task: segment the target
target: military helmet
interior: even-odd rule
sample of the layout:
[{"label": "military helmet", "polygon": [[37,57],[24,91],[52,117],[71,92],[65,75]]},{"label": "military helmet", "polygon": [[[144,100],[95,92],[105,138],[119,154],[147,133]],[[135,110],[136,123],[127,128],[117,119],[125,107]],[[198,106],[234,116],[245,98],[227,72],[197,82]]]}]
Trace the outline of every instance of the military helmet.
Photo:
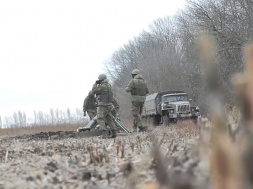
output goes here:
[{"label": "military helmet", "polygon": [[104,74],[100,74],[98,77],[98,79],[102,81],[103,80],[107,79],[107,76]]},{"label": "military helmet", "polygon": [[134,75],[140,74],[140,71],[138,69],[134,69],[132,72],[133,76]]}]

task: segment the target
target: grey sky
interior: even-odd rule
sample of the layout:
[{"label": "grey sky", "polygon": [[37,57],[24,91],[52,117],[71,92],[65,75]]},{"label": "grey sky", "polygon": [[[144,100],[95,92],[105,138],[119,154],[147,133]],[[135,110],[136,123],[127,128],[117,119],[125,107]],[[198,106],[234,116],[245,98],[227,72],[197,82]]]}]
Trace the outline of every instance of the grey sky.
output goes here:
[{"label": "grey sky", "polygon": [[2,117],[7,116],[11,116],[14,111],[24,111],[31,117],[33,110],[48,112],[50,108],[66,109],[67,107],[72,108],[82,108],[83,99],[91,88],[98,75],[103,71],[103,62],[110,57],[113,52],[137,35],[157,18],[167,16],[173,14],[177,9],[182,7],[184,0],[103,0],[94,0],[90,1],[76,0],[72,1],[62,0],[11,0],[9,1],[0,1],[0,63],[1,67],[0,78],[0,114]]}]

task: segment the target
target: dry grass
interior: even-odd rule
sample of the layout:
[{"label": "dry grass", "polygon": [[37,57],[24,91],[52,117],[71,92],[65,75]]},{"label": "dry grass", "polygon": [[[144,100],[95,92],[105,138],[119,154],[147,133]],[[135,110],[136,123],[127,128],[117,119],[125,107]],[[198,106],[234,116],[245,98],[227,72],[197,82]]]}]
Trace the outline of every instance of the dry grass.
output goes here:
[{"label": "dry grass", "polygon": [[[59,140],[52,139],[48,140],[39,141],[27,140],[29,136],[24,137],[16,140],[2,140],[0,143],[0,177],[3,179],[0,182],[0,188],[86,188],[88,184],[94,186],[89,188],[103,188],[107,189],[126,188],[133,189],[148,188],[152,189],[157,188],[161,185],[156,180],[156,175],[155,170],[162,164],[156,164],[151,155],[152,145],[154,138],[147,133],[138,133],[130,136],[104,140],[97,137],[80,139],[74,138],[70,138]],[[160,157],[165,154],[167,158],[172,158],[181,163],[181,159],[177,160],[177,153],[188,147],[188,142],[196,137],[196,131],[191,127],[183,125],[179,127],[174,126],[170,128],[157,128],[152,132],[157,139],[156,145],[164,149]],[[172,161],[168,165],[174,166]],[[164,159],[165,166],[168,161]],[[12,182],[14,178],[16,182]]]}]

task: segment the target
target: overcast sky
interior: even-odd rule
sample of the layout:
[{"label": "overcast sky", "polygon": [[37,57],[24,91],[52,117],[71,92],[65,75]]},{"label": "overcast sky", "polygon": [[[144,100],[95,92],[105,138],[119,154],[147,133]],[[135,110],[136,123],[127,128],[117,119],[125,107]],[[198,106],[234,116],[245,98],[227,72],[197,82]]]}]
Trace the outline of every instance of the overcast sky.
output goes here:
[{"label": "overcast sky", "polygon": [[12,115],[14,111],[25,111],[28,116],[33,116],[33,110],[48,112],[50,108],[67,109],[68,106],[71,109],[78,108],[82,109],[83,101],[99,74],[103,72],[104,61],[110,57],[112,53],[149,26],[155,19],[174,14],[177,9],[183,6],[184,0],[90,0],[92,1],[78,0],[2,0],[0,3],[0,63],[1,67],[0,78],[0,115],[3,117]]}]

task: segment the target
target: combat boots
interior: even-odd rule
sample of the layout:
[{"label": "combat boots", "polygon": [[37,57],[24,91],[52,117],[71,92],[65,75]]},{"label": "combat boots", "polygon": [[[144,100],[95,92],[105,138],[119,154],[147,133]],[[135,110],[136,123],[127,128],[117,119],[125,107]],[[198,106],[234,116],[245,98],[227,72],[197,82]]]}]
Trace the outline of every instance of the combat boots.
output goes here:
[{"label": "combat boots", "polygon": [[109,135],[108,131],[106,130],[102,130],[102,138],[105,139],[110,138]]},{"label": "combat boots", "polygon": [[111,130],[111,133],[110,138],[116,138],[117,136],[116,130]]},{"label": "combat boots", "polygon": [[102,133],[102,138],[105,139],[112,138],[116,138],[117,137],[116,130],[111,130],[110,132],[107,130],[103,130]]},{"label": "combat boots", "polygon": [[142,126],[140,127],[139,128],[139,132],[146,132],[147,131],[147,127],[143,126]]}]

